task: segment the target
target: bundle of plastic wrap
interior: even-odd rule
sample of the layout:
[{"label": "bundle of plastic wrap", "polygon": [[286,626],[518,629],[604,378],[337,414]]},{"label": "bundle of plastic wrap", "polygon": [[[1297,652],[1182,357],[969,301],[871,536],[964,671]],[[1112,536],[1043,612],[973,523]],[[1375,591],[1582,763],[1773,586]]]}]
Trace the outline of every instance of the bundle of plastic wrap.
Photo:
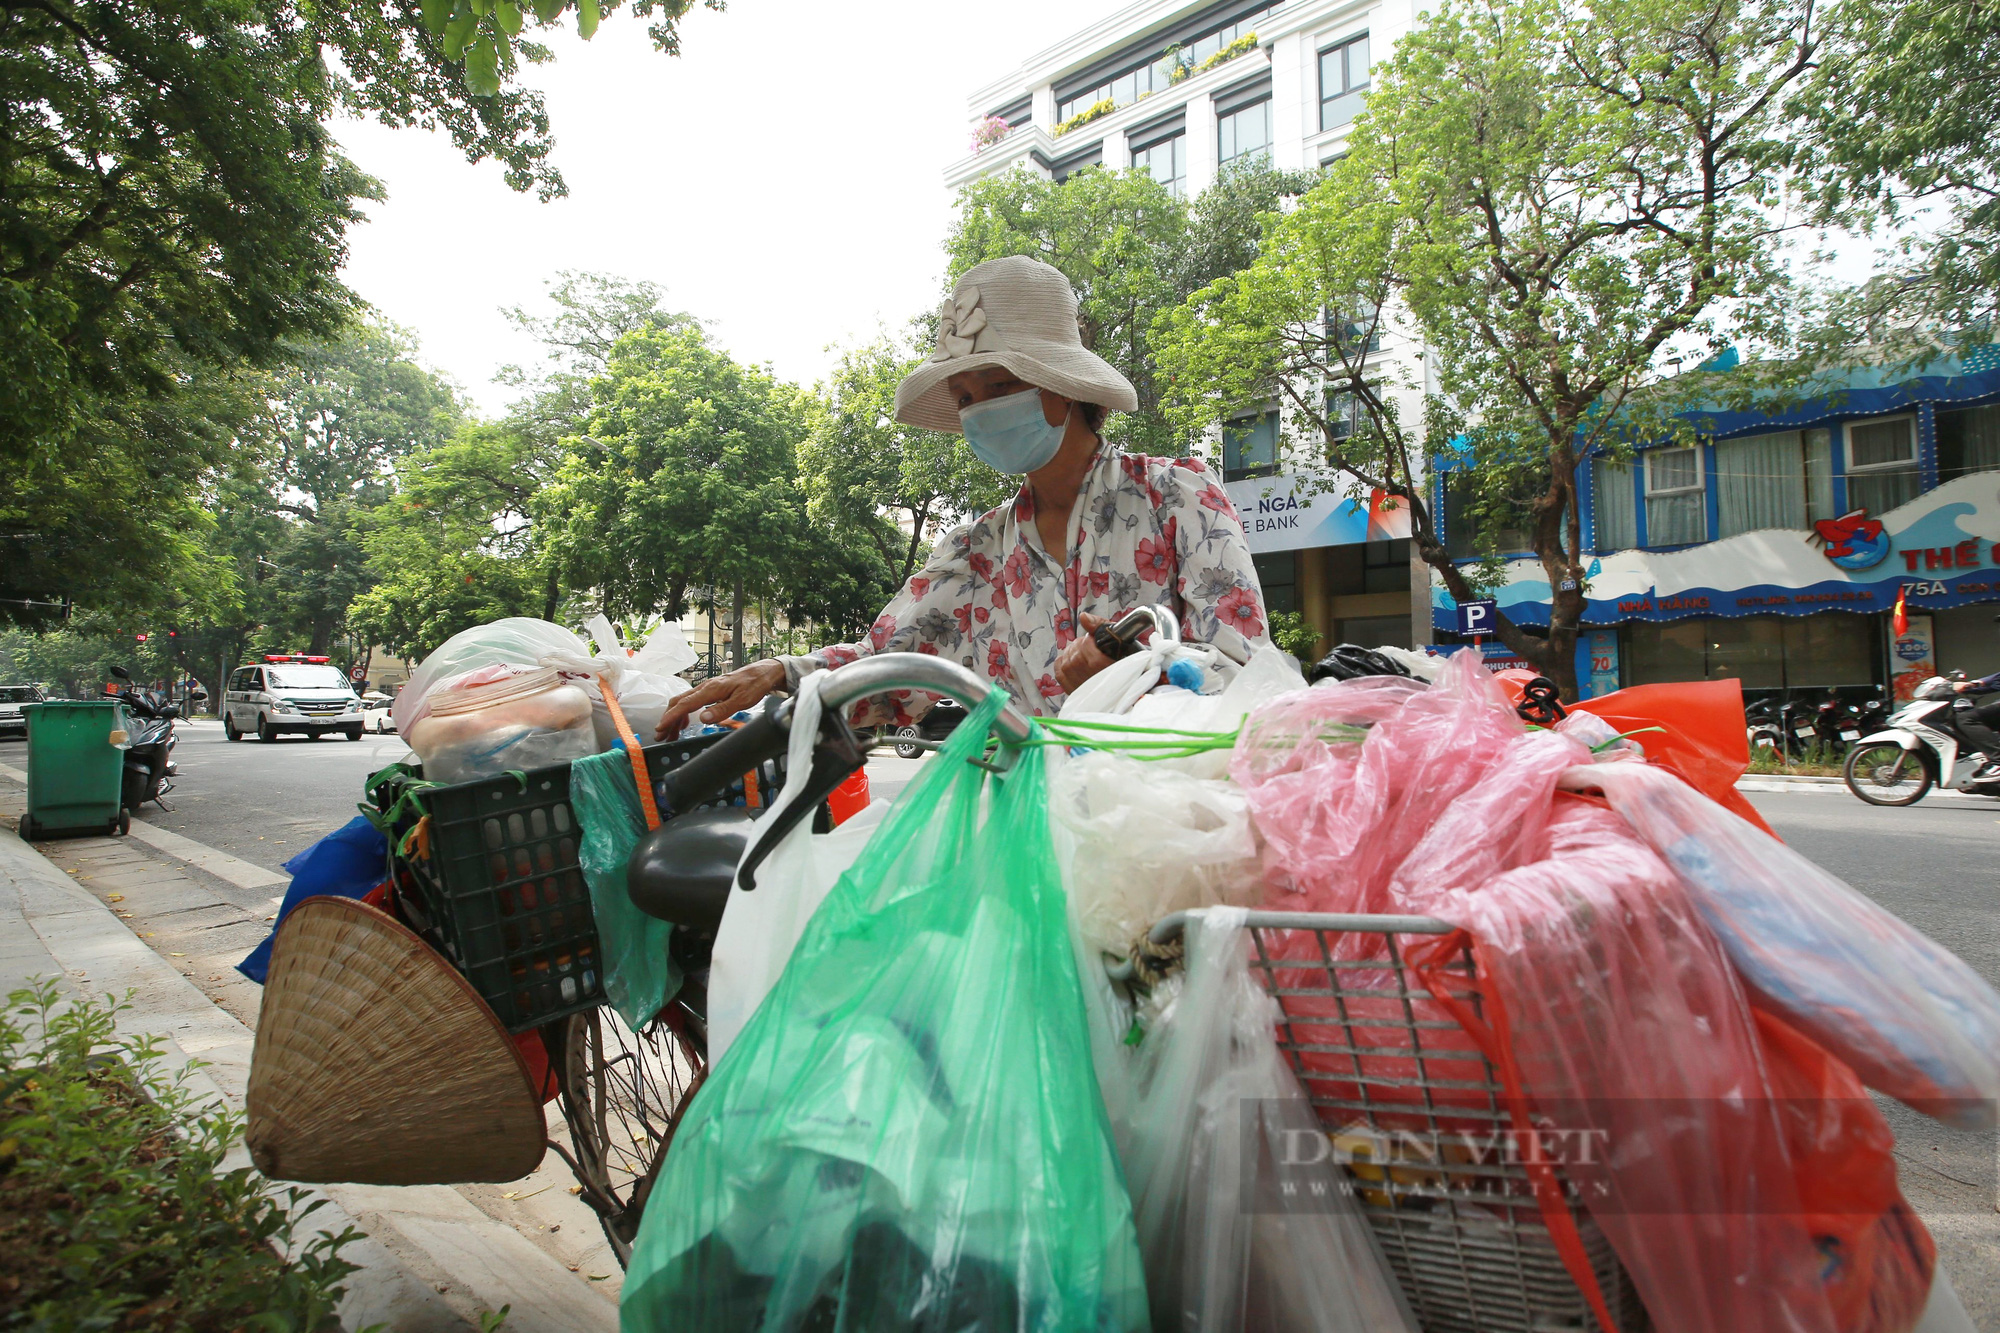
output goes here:
[{"label": "bundle of plastic wrap", "polygon": [[[1427,692],[1393,680],[1354,680],[1275,701],[1250,717],[1232,765],[1266,843],[1266,868],[1285,891],[1271,905],[1316,912],[1397,912],[1438,917],[1461,927],[1481,966],[1488,1003],[1474,1011],[1446,984],[1443,946],[1411,949],[1435,996],[1417,1019],[1454,1018],[1465,1041],[1514,1075],[1532,1111],[1604,1148],[1566,1166],[1632,1275],[1657,1327],[1677,1333],[1716,1329],[1886,1333],[1913,1325],[1931,1283],[1931,1243],[1895,1190],[1888,1129],[1866,1099],[1836,1099],[1844,1066],[1798,1032],[1766,1027],[1695,893],[1616,815],[1601,805],[1555,792],[1564,774],[1586,770],[1616,784],[1626,772],[1657,772],[1634,761],[1591,765],[1591,750],[1570,734],[1527,732],[1470,654],[1459,655]],[[1310,1046],[1314,1017],[1346,1022],[1352,1044],[1376,1049],[1395,1040],[1387,1011],[1380,1030],[1290,995],[1284,1005],[1295,1040]],[[1336,1068],[1305,1059],[1317,1095],[1338,1097],[1340,1074],[1411,1079],[1415,1063],[1387,1053]],[[1426,1032],[1425,1046],[1451,1051],[1458,1033]],[[1413,1092],[1449,1113],[1449,1088]],[[1340,728],[1366,725],[1362,740]]]},{"label": "bundle of plastic wrap", "polygon": [[596,752],[589,694],[554,669],[497,663],[440,682],[426,696],[421,716],[400,733],[423,763],[426,777],[437,782],[455,783],[574,760]]}]

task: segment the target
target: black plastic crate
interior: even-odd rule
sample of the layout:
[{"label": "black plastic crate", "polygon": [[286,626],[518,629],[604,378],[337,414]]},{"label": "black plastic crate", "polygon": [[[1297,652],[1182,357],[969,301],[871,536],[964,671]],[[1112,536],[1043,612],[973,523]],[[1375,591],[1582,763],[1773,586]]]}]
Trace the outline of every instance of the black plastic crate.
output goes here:
[{"label": "black plastic crate", "polygon": [[[577,857],[581,831],[569,805],[569,763],[534,770],[447,786],[419,788],[398,817],[392,833],[392,859],[405,910],[421,932],[467,979],[511,1032],[523,1031],[604,1002],[601,952],[589,894]],[[721,734],[643,747],[648,773],[654,783],[721,738]],[[782,782],[783,761],[774,761],[757,772],[756,804],[764,806]],[[749,799],[742,781],[709,805],[745,804]],[[384,787],[380,799],[393,803],[408,783]],[[429,817],[428,829],[412,837],[422,817]]]}]

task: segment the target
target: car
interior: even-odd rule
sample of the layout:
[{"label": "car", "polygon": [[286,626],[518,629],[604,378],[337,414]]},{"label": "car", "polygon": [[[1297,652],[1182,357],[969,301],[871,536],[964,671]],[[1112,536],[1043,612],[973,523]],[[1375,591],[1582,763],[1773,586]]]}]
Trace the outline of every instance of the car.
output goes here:
[{"label": "car", "polygon": [[893,739],[895,753],[901,758],[910,759],[916,758],[943,741],[968,715],[967,710],[955,700],[948,697],[939,699],[916,724],[887,730],[886,739]]},{"label": "car", "polygon": [[362,705],[346,675],[329,664],[328,657],[299,654],[268,654],[262,664],[242,667],[229,677],[222,707],[225,737],[233,743],[249,733],[266,743],[285,732],[303,733],[314,738],[336,733],[358,742],[365,732]]},{"label": "car", "polygon": [[392,714],[393,700],[388,694],[372,691],[362,697],[363,731],[379,734],[396,734],[396,728]]},{"label": "car", "polygon": [[25,740],[27,733],[27,719],[22,710],[23,705],[48,701],[40,687],[35,685],[0,685],[0,736],[17,736]]}]

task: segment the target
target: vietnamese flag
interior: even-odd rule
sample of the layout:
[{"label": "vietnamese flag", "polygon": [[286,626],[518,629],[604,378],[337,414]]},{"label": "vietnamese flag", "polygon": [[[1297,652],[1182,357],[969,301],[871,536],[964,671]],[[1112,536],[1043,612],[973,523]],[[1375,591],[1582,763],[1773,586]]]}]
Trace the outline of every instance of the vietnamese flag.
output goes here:
[{"label": "vietnamese flag", "polygon": [[1898,596],[1894,605],[1892,616],[1892,627],[1896,637],[1904,636],[1908,630],[1908,620],[1906,603],[1907,585],[1899,585]]}]

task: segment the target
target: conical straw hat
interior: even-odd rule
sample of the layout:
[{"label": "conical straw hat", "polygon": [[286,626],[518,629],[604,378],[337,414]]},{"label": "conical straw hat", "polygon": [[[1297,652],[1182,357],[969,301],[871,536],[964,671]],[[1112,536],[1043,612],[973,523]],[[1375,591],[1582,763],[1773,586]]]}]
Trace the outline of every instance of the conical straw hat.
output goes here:
[{"label": "conical straw hat", "polygon": [[258,1023],[247,1097],[247,1143],[258,1169],[273,1179],[395,1185],[517,1180],[533,1171],[543,1157],[546,1134],[542,1108],[518,1050],[498,1020],[459,973],[393,917],[353,899],[314,896],[297,905],[278,930]]}]

